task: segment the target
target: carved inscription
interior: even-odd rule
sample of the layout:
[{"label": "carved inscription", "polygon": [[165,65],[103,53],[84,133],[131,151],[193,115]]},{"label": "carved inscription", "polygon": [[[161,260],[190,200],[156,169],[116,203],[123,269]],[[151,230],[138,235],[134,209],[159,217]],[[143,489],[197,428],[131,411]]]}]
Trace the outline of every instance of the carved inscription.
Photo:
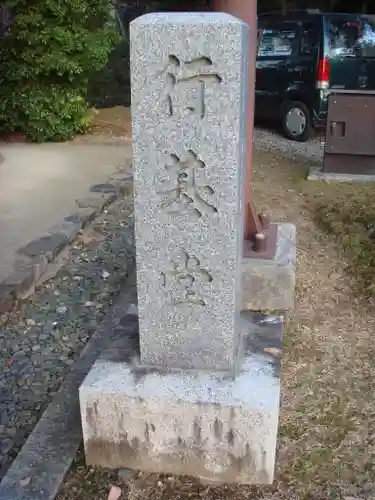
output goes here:
[{"label": "carved inscription", "polygon": [[164,273],[161,273],[162,285],[167,288],[171,295],[173,305],[177,305],[189,304],[201,306],[206,306],[205,302],[201,296],[199,288],[201,283],[208,283],[212,282],[212,277],[209,272],[201,268],[199,259],[195,255],[190,255],[184,251],[181,251],[179,257],[172,264],[172,269]]},{"label": "carved inscription", "polygon": [[183,106],[184,109],[204,119],[206,113],[205,94],[206,85],[221,83],[222,79],[218,74],[214,72],[212,60],[208,57],[203,56],[192,60],[182,61],[174,55],[169,55],[168,62],[160,73],[165,76],[166,88],[162,96],[162,103],[165,108],[168,115],[173,116],[176,110],[176,91],[180,89],[188,95],[188,89],[195,90],[196,96],[192,99],[187,96],[187,101]]},{"label": "carved inscription", "polygon": [[[170,163],[165,166],[165,170],[168,176],[162,184],[164,186],[157,192],[162,198],[160,207],[170,214],[175,215],[192,214],[199,219],[203,214],[210,215],[217,213],[217,209],[213,204],[208,201],[213,195],[214,191],[209,185],[202,183],[201,176],[203,176],[205,165],[203,161],[199,160],[196,154],[190,150],[179,157],[174,154],[170,154]],[[198,179],[198,172],[202,172]]]}]

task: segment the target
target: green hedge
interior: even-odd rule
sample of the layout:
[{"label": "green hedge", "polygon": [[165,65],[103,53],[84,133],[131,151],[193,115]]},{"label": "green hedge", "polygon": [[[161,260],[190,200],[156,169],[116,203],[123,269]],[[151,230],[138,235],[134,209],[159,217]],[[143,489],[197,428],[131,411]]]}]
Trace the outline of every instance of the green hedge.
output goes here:
[{"label": "green hedge", "polygon": [[8,2],[13,14],[13,21],[9,35],[0,40],[0,129],[9,132],[23,132],[33,141],[66,140],[83,131],[88,126],[86,93],[89,77],[101,69],[107,64],[108,56],[118,40],[111,14],[112,10],[109,0],[12,0]]}]

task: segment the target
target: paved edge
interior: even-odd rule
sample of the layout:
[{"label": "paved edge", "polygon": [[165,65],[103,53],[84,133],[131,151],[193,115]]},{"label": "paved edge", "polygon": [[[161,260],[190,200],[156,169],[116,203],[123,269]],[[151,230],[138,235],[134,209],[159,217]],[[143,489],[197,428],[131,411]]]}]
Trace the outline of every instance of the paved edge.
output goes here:
[{"label": "paved edge", "polygon": [[72,243],[82,230],[110,204],[125,193],[132,177],[131,168],[132,159],[128,158],[125,162],[124,167],[119,167],[118,171],[109,177],[106,183],[93,185],[89,189],[88,197],[75,200],[77,208],[76,212],[67,217],[59,224],[50,229],[49,233],[31,242],[23,248],[19,249],[19,258],[12,273],[7,279],[0,283],[0,315],[11,312],[17,304],[19,300],[27,296],[36,284],[48,271],[58,255]]},{"label": "paved edge", "polygon": [[47,408],[14,461],[8,470],[0,484],[0,500],[53,500],[57,494],[60,486],[76,455],[82,439],[79,397],[79,388],[91,367],[101,353],[118,335],[119,328],[126,333],[127,325],[133,328],[136,308],[136,290],[132,283],[135,277],[135,260],[130,271],[124,290],[87,344],[54,398]]},{"label": "paved edge", "polygon": [[322,181],[329,182],[341,182],[343,183],[356,182],[360,183],[375,182],[375,175],[355,174],[345,173],[339,173],[325,172],[319,169],[315,169],[311,168],[309,172],[307,179],[308,180]]}]

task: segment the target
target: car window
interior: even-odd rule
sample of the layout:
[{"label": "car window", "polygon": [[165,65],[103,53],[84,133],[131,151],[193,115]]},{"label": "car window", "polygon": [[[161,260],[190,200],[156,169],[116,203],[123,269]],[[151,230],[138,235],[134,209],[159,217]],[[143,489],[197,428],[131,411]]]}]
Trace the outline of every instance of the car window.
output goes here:
[{"label": "car window", "polygon": [[360,52],[363,57],[368,58],[375,57],[375,29],[373,25],[367,22],[363,22],[362,31],[360,36],[358,40],[358,44]]},{"label": "car window", "polygon": [[304,23],[301,39],[300,49],[300,53],[304,55],[315,54],[318,46],[318,39],[319,31],[317,28],[317,26],[312,23]]},{"label": "car window", "polygon": [[339,56],[354,57],[358,55],[359,46],[357,45],[361,35],[361,23],[358,21],[351,21],[339,19],[332,19],[329,23],[329,52],[332,57]]},{"label": "car window", "polygon": [[291,55],[297,35],[297,29],[291,28],[263,28],[258,35],[258,57],[265,57],[286,56]]},{"label": "car window", "polygon": [[329,31],[329,47],[331,56],[368,57],[375,57],[375,28],[370,22],[364,21],[351,21],[335,20],[330,22]]}]

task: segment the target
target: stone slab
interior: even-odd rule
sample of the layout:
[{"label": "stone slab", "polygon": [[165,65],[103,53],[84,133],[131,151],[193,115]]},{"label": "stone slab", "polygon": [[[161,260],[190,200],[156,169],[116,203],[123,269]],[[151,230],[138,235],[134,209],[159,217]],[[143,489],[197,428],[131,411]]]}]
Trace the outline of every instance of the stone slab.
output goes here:
[{"label": "stone slab", "polygon": [[248,26],[241,21],[224,13],[177,13],[173,14],[146,14],[131,23],[133,154],[135,197],[135,216],[141,353],[143,364],[182,368],[204,368],[233,369],[240,340],[241,270],[245,127]]},{"label": "stone slab", "polygon": [[307,177],[307,180],[316,180],[330,182],[345,182],[343,183],[354,182],[364,183],[371,182],[375,182],[375,175],[369,175],[357,174],[353,173],[351,174],[345,173],[345,174],[325,172],[320,169],[316,168],[311,168]]},{"label": "stone slab", "polygon": [[131,307],[136,301],[136,292],[133,262],[129,270],[130,277],[123,292],[119,297],[83,350],[79,358],[73,366],[58,392],[49,405],[0,483],[0,500],[53,500],[56,496],[60,486],[75,456],[82,440],[82,434],[78,393],[79,387],[95,361],[103,350],[111,343],[115,343],[117,337],[122,337],[122,354],[130,359],[137,351],[137,340],[138,332],[137,319],[131,312]]},{"label": "stone slab", "polygon": [[283,338],[283,321],[281,317],[247,315],[246,355],[242,369],[234,379],[227,372],[197,371],[193,370],[181,371],[150,369],[124,358],[121,338],[96,362],[80,388],[80,402],[86,460],[88,464],[112,468],[128,468],[169,474],[192,475],[205,482],[218,483],[269,484],[273,482],[278,423],[280,392],[279,370]]},{"label": "stone slab", "polygon": [[287,223],[277,224],[277,245],[275,258],[270,260],[264,259],[243,258],[242,269],[243,291],[243,298],[242,309],[256,311],[285,311],[294,309],[295,293],[296,251],[296,227],[292,224]]}]

